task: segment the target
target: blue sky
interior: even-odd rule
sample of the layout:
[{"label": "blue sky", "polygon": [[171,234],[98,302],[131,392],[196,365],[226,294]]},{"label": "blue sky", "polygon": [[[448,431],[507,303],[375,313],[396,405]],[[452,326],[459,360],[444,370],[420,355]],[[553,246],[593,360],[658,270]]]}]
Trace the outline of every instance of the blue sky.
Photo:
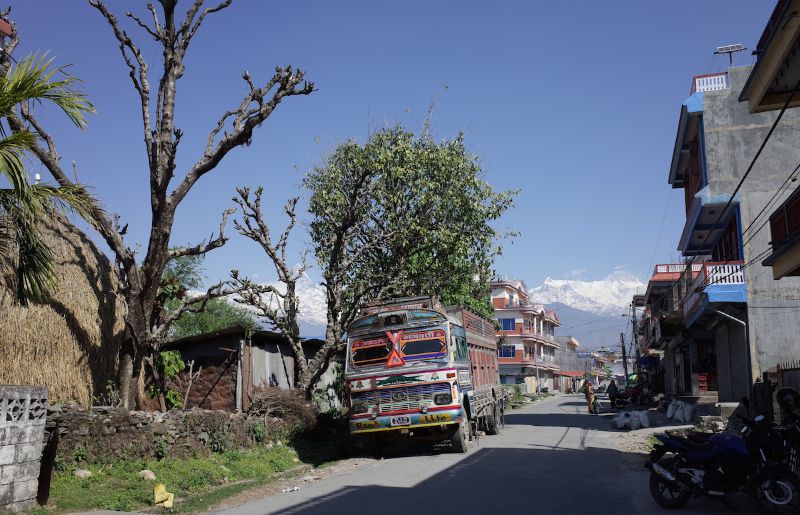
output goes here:
[{"label": "blue sky", "polygon": [[[184,132],[177,173],[188,168],[201,151],[208,133],[222,113],[237,104],[245,90],[240,75],[246,68],[259,83],[268,80],[275,65],[288,64],[305,69],[320,90],[309,96],[286,100],[255,136],[252,146],[237,150],[197,184],[180,208],[172,243],[196,243],[210,235],[238,185],[264,185],[270,219],[282,226],[280,208],[287,198],[300,193],[300,177],[341,141],[353,138],[363,141],[369,130],[397,122],[418,130],[434,98],[433,133],[447,139],[465,130],[469,147],[481,157],[487,180],[499,189],[521,188],[515,208],[504,217],[500,226],[521,232],[497,263],[498,272],[538,284],[547,276],[598,279],[621,267],[644,279],[654,263],[677,260],[676,245],[683,222],[683,192],[670,190],[666,180],[680,104],[688,95],[692,75],[724,70],[728,60],[713,56],[714,47],[738,42],[753,49],[775,3],[767,1],[575,2],[366,2],[275,2],[238,0],[229,8],[208,18],[190,47],[185,76],[179,81],[177,124]],[[61,114],[46,108],[40,115],[56,137],[65,163],[77,162],[79,180],[92,186],[109,211],[120,213],[122,221],[130,224],[127,242],[146,242],[149,220],[148,179],[137,102],[112,33],[100,15],[84,1],[12,1],[12,16],[23,38],[16,55],[47,50],[86,82],[81,86],[98,109],[84,132],[72,128]],[[275,277],[260,249],[228,227],[230,243],[205,258],[209,282],[225,276],[232,267],[266,281]],[[141,43],[152,70],[157,72],[160,54],[143,32],[124,19],[128,31]],[[145,2],[107,2],[122,20],[121,4],[145,17]],[[295,235],[295,252],[308,239],[301,229]],[[748,51],[738,56],[734,64],[751,64]]]}]

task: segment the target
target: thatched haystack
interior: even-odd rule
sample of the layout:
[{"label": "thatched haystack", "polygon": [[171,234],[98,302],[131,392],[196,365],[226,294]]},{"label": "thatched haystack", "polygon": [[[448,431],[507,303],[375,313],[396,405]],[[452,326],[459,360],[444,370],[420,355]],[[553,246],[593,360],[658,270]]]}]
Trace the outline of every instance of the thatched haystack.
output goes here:
[{"label": "thatched haystack", "polygon": [[57,216],[42,222],[43,237],[53,251],[59,283],[51,301],[43,305],[18,306],[13,301],[14,297],[7,277],[0,277],[0,384],[31,384],[47,386],[51,400],[75,400],[84,405],[91,405],[93,396],[105,393],[107,381],[115,379],[118,352],[123,331],[122,303],[115,294],[117,283],[109,260],[86,235],[62,217]]}]

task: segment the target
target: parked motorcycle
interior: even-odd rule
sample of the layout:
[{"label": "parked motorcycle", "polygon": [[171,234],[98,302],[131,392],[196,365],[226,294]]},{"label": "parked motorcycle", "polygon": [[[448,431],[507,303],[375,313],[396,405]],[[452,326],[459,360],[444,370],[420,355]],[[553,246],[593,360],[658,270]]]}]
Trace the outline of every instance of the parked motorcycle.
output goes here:
[{"label": "parked motorcycle", "polygon": [[[693,497],[705,496],[725,500],[732,494],[742,491],[747,493],[755,508],[761,513],[797,513],[800,508],[800,480],[785,463],[786,450],[790,437],[787,433],[798,429],[786,428],[766,423],[762,415],[752,419],[741,417],[743,426],[739,434],[723,433],[703,436],[696,434],[689,438],[682,438],[665,434],[655,436],[662,442],[655,447],[646,465],[651,471],[649,486],[652,497],[662,507],[673,509],[681,508]],[[746,407],[748,403],[746,398],[742,402]]]}]

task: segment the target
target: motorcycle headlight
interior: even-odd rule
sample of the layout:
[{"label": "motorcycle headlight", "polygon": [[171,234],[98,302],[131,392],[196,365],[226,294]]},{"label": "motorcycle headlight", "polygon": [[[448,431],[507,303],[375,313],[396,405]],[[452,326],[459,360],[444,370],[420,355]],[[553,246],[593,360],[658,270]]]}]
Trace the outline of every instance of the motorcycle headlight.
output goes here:
[{"label": "motorcycle headlight", "polygon": [[362,402],[355,402],[357,403],[353,403],[352,408],[354,414],[362,414],[367,412],[368,411],[368,407],[366,403]]},{"label": "motorcycle headlight", "polygon": [[437,405],[444,405],[452,403],[452,394],[449,392],[445,393],[441,393],[434,395],[433,401]]}]

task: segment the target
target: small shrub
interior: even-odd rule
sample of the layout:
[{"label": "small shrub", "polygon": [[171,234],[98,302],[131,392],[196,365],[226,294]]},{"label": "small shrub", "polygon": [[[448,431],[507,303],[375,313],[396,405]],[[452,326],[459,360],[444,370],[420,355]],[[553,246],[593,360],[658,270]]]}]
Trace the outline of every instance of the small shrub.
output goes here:
[{"label": "small shrub", "polygon": [[160,461],[164,459],[167,455],[168,445],[164,438],[157,438],[154,443],[154,455],[156,459]]},{"label": "small shrub", "polygon": [[208,442],[209,449],[213,452],[218,453],[224,452],[228,449],[229,445],[227,430],[224,424],[220,423],[211,428],[208,432],[209,435]]},{"label": "small shrub", "polygon": [[249,422],[247,428],[248,434],[253,441],[257,444],[261,444],[266,440],[267,434],[266,426],[263,422],[254,420]]},{"label": "small shrub", "polygon": [[75,462],[82,462],[86,461],[88,454],[86,448],[82,446],[77,446],[73,452],[73,458]]},{"label": "small shrub", "polygon": [[168,409],[178,408],[183,406],[183,399],[181,394],[176,390],[171,388],[166,390],[164,397]]}]

